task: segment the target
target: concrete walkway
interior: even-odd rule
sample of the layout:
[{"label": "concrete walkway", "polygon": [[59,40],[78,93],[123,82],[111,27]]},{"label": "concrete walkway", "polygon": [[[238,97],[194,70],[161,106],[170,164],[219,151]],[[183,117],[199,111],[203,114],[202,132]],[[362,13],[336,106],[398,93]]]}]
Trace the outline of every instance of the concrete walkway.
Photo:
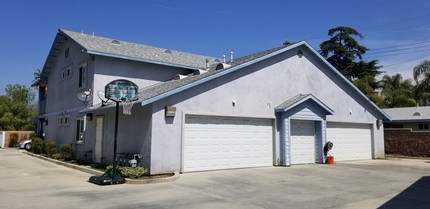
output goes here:
[{"label": "concrete walkway", "polygon": [[87,182],[89,174],[29,156],[21,151],[13,149],[0,149],[0,208],[119,208],[252,208],[390,208],[430,208],[430,161],[422,160],[376,160],[345,162],[334,165],[298,165],[290,167],[273,167],[189,173],[184,174],[176,181],[164,183],[135,185],[129,184],[106,186],[98,186]]}]

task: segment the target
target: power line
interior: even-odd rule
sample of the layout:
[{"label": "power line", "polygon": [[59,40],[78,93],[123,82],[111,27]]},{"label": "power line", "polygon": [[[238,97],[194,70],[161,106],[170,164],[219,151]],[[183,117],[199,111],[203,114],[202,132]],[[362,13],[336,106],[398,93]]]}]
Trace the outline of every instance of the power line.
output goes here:
[{"label": "power line", "polygon": [[396,49],[382,51],[376,52],[371,51],[367,52],[366,51],[366,55],[374,55],[390,53],[395,52],[401,51],[405,51],[415,49],[422,49],[430,46],[430,45],[425,45],[427,46],[418,46],[408,47]]},{"label": "power line", "polygon": [[385,49],[396,48],[406,46],[415,45],[425,43],[430,43],[430,40],[426,40],[426,41],[411,43],[398,45],[394,46],[384,47],[372,49],[368,50],[370,51],[376,51]]},{"label": "power line", "polygon": [[427,50],[421,50],[409,52],[399,53],[390,54],[375,56],[370,56],[370,58],[384,57],[389,56],[393,56],[407,54],[411,54],[415,53],[422,52],[430,51],[430,49],[425,49]]}]

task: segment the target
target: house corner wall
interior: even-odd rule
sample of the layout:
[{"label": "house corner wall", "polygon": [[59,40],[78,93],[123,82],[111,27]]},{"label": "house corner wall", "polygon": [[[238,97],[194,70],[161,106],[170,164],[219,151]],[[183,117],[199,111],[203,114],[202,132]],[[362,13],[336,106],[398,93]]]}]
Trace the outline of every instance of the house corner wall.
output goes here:
[{"label": "house corner wall", "polygon": [[373,123],[372,128],[372,158],[375,159],[383,159],[385,158],[385,154],[384,135],[384,129],[383,125],[379,126],[375,123]]}]

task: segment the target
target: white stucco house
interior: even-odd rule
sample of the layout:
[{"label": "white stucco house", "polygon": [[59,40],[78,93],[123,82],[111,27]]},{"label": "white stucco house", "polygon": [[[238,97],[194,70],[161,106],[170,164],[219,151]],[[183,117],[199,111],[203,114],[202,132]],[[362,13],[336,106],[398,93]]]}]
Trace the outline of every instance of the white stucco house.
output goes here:
[{"label": "white stucco house", "polygon": [[[139,86],[139,98],[134,103],[131,116],[119,114],[118,152],[140,154],[139,164],[150,169],[151,174],[169,173],[265,166],[288,166],[296,164],[323,162],[323,146],[328,140],[335,144],[330,154],[338,161],[384,158],[383,120],[389,120],[389,116],[382,111],[336,70],[305,41],[271,49],[240,58],[227,60],[154,47],[59,29],[42,71],[40,86],[40,124],[38,131],[45,134],[46,140],[53,140],[59,143],[75,143],[76,156],[81,159],[85,158],[97,163],[111,164],[113,160],[113,150],[115,107],[114,103],[103,103],[97,94],[104,90],[105,85],[115,79],[128,79]],[[76,94],[85,90],[93,92],[85,104],[76,98]]]}]

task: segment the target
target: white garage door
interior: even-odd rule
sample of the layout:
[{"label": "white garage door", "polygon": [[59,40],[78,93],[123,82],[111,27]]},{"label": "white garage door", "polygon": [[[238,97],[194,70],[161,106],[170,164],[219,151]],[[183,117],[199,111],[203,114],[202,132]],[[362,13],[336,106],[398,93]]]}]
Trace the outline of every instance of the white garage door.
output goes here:
[{"label": "white garage door", "polygon": [[329,153],[334,156],[335,161],[357,160],[368,159],[372,159],[371,150],[371,132],[370,125],[366,124],[360,124],[338,123],[328,123],[327,128],[327,140],[333,142],[333,149]]},{"label": "white garage door", "polygon": [[291,164],[315,163],[315,130],[314,121],[302,121],[292,120],[291,125]]},{"label": "white garage door", "polygon": [[196,171],[237,168],[267,166],[273,165],[273,145],[272,147],[273,135],[272,120],[268,119],[225,118],[216,117],[194,116],[186,116],[184,131],[183,171]]}]

